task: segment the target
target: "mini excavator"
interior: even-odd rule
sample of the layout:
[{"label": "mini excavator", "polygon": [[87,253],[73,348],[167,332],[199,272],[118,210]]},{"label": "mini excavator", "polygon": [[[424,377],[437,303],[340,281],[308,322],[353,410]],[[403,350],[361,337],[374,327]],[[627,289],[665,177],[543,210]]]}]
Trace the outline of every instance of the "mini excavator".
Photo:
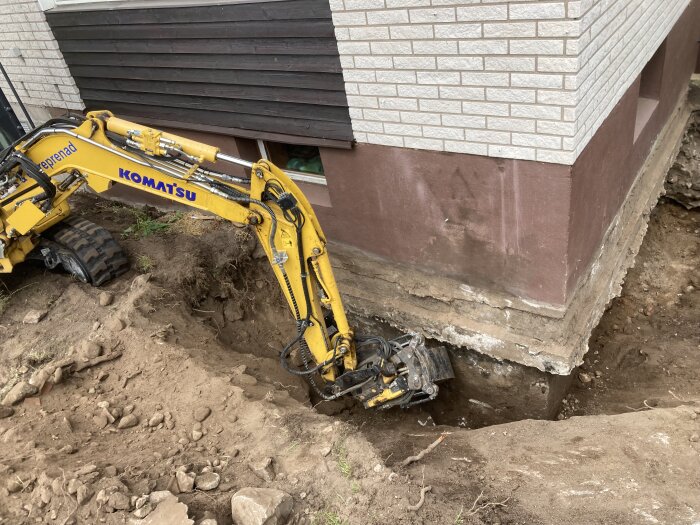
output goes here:
[{"label": "mini excavator", "polygon": [[[47,121],[0,152],[0,273],[10,273],[26,260],[38,260],[51,269],[63,269],[85,283],[99,286],[128,271],[128,261],[121,248],[107,230],[81,218],[72,217],[68,198],[85,185],[100,194],[117,183],[202,210],[253,229],[267,256],[296,322],[296,335],[280,352],[280,364],[290,373],[305,377],[320,397],[329,401],[350,393],[368,407],[406,407],[434,399],[438,393],[438,382],[455,377],[445,348],[427,349],[421,335],[411,333],[395,339],[355,334],[350,327],[332,271],[325,238],[309,201],[287,174],[266,159],[253,163],[221,152],[218,148],[118,118],[108,111],[94,111],[83,115],[72,115]],[[212,169],[216,161],[241,166],[249,176],[237,177]]]}]

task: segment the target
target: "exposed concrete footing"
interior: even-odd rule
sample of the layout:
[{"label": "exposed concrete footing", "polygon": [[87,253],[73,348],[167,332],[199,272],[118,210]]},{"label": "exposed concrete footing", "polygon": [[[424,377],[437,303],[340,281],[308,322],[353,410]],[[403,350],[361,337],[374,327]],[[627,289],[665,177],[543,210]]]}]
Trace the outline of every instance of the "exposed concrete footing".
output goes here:
[{"label": "exposed concrete footing", "polygon": [[378,259],[345,245],[332,245],[330,249],[337,278],[348,310],[358,318],[381,320],[400,331],[420,330],[429,338],[446,344],[451,348],[458,379],[447,390],[460,391],[462,409],[465,396],[475,406],[466,411],[472,414],[481,406],[491,422],[526,417],[554,417],[573,371],[582,361],[591,334],[611,300],[619,295],[627,270],[632,266],[646,232],[649,215],[663,191],[665,176],[676,158],[692,108],[684,99],[663,129],[647,161],[637,177],[623,205],[608,230],[600,249],[567,305],[563,307],[532,303],[525,300],[473,289],[463,283]]}]

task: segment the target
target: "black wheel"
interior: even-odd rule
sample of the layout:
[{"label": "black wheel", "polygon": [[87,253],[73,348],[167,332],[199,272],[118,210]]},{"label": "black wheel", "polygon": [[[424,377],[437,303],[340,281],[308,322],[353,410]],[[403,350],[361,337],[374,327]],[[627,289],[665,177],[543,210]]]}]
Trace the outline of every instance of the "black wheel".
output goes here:
[{"label": "black wheel", "polygon": [[66,271],[72,274],[82,281],[96,286],[100,286],[126,272],[129,268],[128,260],[121,247],[107,230],[85,219],[70,217],[42,233],[42,242],[36,251],[40,253],[47,267],[54,268],[60,264]]}]

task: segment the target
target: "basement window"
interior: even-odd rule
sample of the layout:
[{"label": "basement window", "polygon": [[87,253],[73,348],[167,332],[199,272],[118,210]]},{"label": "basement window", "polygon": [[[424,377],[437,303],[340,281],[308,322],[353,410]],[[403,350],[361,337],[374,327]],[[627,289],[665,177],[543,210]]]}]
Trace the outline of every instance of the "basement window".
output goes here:
[{"label": "basement window", "polygon": [[326,184],[325,176],[319,148],[317,146],[305,145],[298,145],[259,140],[257,142],[261,157],[270,161],[285,171],[292,179],[307,182],[324,185]]},{"label": "basement window", "polygon": [[640,85],[635,125],[634,140],[636,142],[650,120],[659,104],[665,59],[666,42],[664,42],[644,68],[641,74]]}]

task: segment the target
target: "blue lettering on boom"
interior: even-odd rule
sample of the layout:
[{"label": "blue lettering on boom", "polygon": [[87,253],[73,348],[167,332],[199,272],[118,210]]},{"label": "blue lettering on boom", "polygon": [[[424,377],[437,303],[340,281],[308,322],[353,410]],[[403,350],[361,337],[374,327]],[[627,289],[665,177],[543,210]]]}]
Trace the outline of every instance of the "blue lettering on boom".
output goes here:
[{"label": "blue lettering on boom", "polygon": [[121,168],[119,168],[119,177],[128,181],[148,187],[169,195],[174,195],[176,198],[185,199],[192,202],[196,201],[197,196],[196,192],[187,190],[183,188],[178,187],[177,183],[167,184],[161,181],[157,182],[152,178],[147,176],[141,176],[139,173]]},{"label": "blue lettering on boom", "polygon": [[47,158],[39,163],[39,164],[43,170],[49,170],[53,168],[58,163],[74,153],[77,152],[77,147],[70,141],[68,145]]}]

